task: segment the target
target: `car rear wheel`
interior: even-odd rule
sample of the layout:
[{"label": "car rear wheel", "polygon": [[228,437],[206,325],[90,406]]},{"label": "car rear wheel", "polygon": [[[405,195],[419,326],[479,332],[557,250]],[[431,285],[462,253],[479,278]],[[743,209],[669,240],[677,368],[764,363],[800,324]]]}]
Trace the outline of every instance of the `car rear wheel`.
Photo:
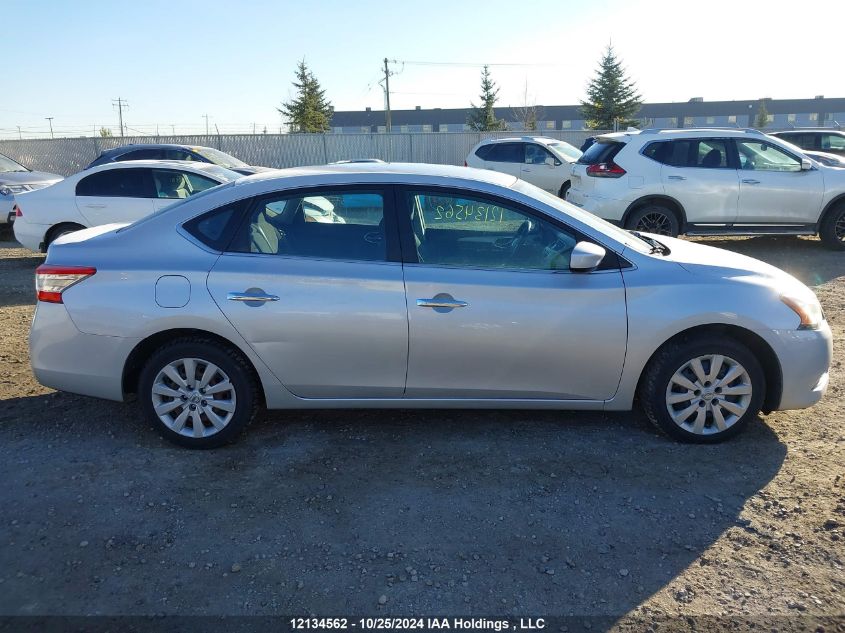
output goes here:
[{"label": "car rear wheel", "polygon": [[563,183],[559,191],[559,197],[564,200],[566,199],[566,195],[571,186],[571,182],[569,181],[565,181],[567,182]]},{"label": "car rear wheel", "polygon": [[653,358],[641,381],[639,396],[646,415],[658,428],[673,438],[686,442],[711,443],[722,441],[738,433],[759,411],[762,405],[765,389],[764,373],[755,356],[740,343],[726,338],[701,338],[679,343],[667,344]]},{"label": "car rear wheel", "polygon": [[54,241],[60,237],[67,234],[82,230],[87,227],[73,223],[64,223],[55,226],[50,229],[45,237],[44,244],[45,250]]},{"label": "car rear wheel", "polygon": [[260,401],[254,376],[249,364],[239,353],[214,341],[202,339],[180,339],[163,346],[150,357],[140,374],[138,395],[146,417],[166,439],[188,448],[214,448],[233,441],[257,415]]},{"label": "car rear wheel", "polygon": [[829,212],[822,221],[819,230],[819,235],[822,242],[826,247],[837,250],[845,250],[845,202],[838,205]]},{"label": "car rear wheel", "polygon": [[631,230],[675,237],[679,234],[680,227],[678,219],[674,212],[666,207],[658,205],[647,205],[632,212],[626,223],[625,228]]}]

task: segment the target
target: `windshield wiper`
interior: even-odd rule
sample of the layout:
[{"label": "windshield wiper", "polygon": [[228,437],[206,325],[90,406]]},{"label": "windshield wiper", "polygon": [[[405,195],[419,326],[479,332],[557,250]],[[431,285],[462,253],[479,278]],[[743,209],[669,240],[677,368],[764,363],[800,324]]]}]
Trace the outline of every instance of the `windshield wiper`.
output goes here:
[{"label": "windshield wiper", "polygon": [[650,245],[650,254],[655,254],[668,255],[671,251],[666,245],[652,238],[646,236],[636,231],[629,231],[635,236]]}]

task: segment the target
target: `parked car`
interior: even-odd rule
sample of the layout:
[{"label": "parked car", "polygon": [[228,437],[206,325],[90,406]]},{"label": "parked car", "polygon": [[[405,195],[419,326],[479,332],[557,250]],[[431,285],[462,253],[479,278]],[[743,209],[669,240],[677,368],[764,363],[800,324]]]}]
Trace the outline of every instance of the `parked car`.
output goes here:
[{"label": "parked car", "polygon": [[180,161],[130,161],[117,163],[110,163],[78,173],[49,188],[22,194],[16,197],[16,219],[13,226],[16,239],[24,246],[34,251],[46,251],[52,242],[62,235],[88,227],[117,222],[131,222],[157,211],[179,200],[240,177],[236,172],[207,163],[191,163]]},{"label": "parked car", "polygon": [[540,137],[523,137],[521,138],[504,138],[483,140],[472,149],[465,160],[465,166],[491,170],[518,177],[551,193],[564,197],[570,185],[570,165],[581,156],[581,151],[566,142],[550,138]]},{"label": "parked car", "polygon": [[845,156],[845,132],[839,130],[825,129],[795,129],[791,130],[778,132],[772,132],[771,135],[784,140],[805,150],[810,150]]},{"label": "parked car", "polygon": [[688,129],[614,133],[601,135],[572,168],[572,185],[566,199],[587,211],[631,229],[667,235],[757,235],[762,234],[819,235],[826,246],[845,250],[845,172],[813,162],[794,146],[753,130],[721,129]]},{"label": "parked car", "polygon": [[822,164],[829,167],[845,168],[845,156],[842,156],[825,152],[802,150],[805,155]]},{"label": "parked car", "polygon": [[243,175],[248,175],[269,170],[265,167],[251,166],[232,156],[216,149],[207,147],[172,144],[131,144],[103,151],[86,169],[112,162],[136,160],[165,160],[194,161],[202,163],[211,163],[239,173]]},{"label": "parked car", "polygon": [[[391,164],[354,164],[285,170],[224,184],[130,225],[95,227],[57,239],[36,274],[38,302],[30,337],[32,368],[42,385],[116,401],[135,393],[145,416],[169,439],[188,447],[207,448],[233,440],[264,406],[271,409],[368,407],[628,410],[636,397],[657,427],[681,441],[716,442],[738,433],[758,412],[809,407],[825,394],[831,357],[831,332],[814,293],[790,275],[754,259],[683,240],[627,232],[512,176],[461,167]],[[331,200],[343,223],[307,222],[304,207],[315,198]]]},{"label": "parked car", "polygon": [[15,195],[26,192],[46,187],[60,181],[63,177],[59,175],[45,172],[32,171],[7,156],[0,154],[0,229],[14,221],[14,207]]}]

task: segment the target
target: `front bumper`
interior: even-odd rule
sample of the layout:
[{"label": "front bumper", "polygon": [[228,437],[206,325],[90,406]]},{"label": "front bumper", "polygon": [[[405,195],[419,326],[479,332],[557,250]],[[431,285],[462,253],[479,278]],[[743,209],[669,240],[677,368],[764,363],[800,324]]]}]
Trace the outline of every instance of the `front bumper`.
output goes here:
[{"label": "front bumper", "polygon": [[775,338],[776,352],[780,360],[783,382],[781,399],[777,409],[784,410],[807,408],[817,403],[825,394],[829,381],[829,370],[832,360],[832,334],[828,324],[825,320],[817,330],[777,330],[773,332]]},{"label": "front bumper", "polygon": [[84,334],[76,328],[64,304],[38,302],[30,333],[30,352],[32,368],[36,378],[42,385],[63,391],[112,400],[123,400],[122,377],[126,360],[140,339]]}]

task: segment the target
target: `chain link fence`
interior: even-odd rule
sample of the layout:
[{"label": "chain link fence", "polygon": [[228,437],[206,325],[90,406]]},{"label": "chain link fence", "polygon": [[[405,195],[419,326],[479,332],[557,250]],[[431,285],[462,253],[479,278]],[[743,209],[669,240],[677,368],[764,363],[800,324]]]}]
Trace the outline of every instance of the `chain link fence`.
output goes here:
[{"label": "chain link fence", "polygon": [[[171,143],[183,145],[212,147],[232,155],[249,164],[278,168],[323,164],[346,159],[375,158],[391,162],[406,162],[462,165],[471,148],[484,138],[519,136],[513,132],[485,133],[433,133],[367,134],[213,135],[107,138],[78,138],[7,140],[0,141],[0,152],[33,170],[44,171],[67,176],[82,170],[104,150],[131,143]],[[546,131],[541,136],[559,139],[579,147],[587,137],[599,133],[594,131]]]}]

